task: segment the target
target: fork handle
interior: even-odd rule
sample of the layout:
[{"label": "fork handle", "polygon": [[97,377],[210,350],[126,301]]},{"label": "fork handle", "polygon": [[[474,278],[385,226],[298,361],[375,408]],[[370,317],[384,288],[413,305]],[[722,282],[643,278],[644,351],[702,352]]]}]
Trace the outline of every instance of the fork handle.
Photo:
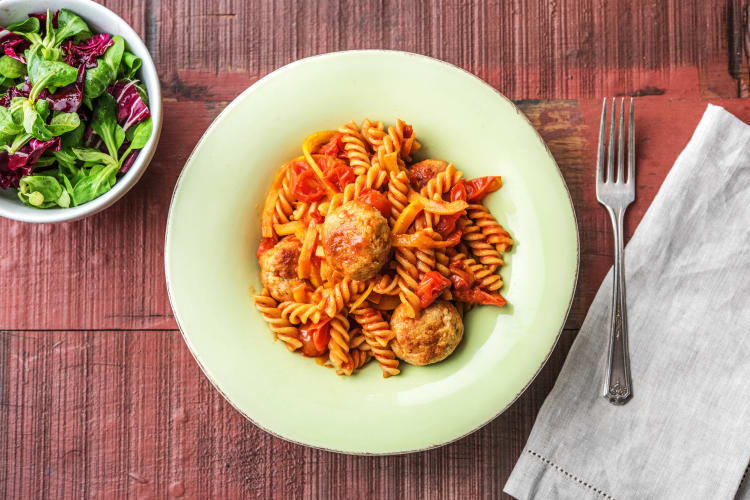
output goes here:
[{"label": "fork handle", "polygon": [[632,397],[632,385],[628,347],[628,333],[623,256],[623,221],[624,209],[613,210],[608,209],[612,222],[615,242],[614,251],[613,288],[609,346],[605,378],[603,388],[603,396],[611,403],[617,405],[625,404]]}]

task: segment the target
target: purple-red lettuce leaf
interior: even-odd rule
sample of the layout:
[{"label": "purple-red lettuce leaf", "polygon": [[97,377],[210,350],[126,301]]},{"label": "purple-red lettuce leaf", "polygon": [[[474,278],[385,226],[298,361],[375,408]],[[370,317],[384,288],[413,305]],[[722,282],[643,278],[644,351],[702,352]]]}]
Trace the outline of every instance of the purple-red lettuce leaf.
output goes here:
[{"label": "purple-red lettuce leaf", "polygon": [[86,69],[84,65],[78,66],[78,74],[75,82],[66,86],[60,88],[54,94],[50,94],[46,88],[41,91],[37,99],[47,100],[50,104],[50,110],[66,112],[77,112],[81,105],[83,97],[85,78],[85,73]]},{"label": "purple-red lettuce leaf", "polygon": [[136,86],[136,81],[118,81],[107,88],[108,92],[114,97],[118,107],[117,121],[126,132],[132,126],[150,117],[150,113],[148,108],[142,100]]},{"label": "purple-red lettuce leaf", "polygon": [[97,66],[97,58],[103,55],[110,46],[114,43],[109,34],[104,33],[93,36],[77,44],[70,40],[66,40],[61,47],[64,55],[63,61],[70,66],[77,67],[84,64],[87,69],[93,68]]},{"label": "purple-red lettuce leaf", "polygon": [[4,95],[0,97],[0,106],[4,107],[9,108],[11,104],[11,100],[15,97],[29,97],[30,87],[26,84],[20,88],[15,86],[9,87],[7,91]]},{"label": "purple-red lettuce leaf", "polygon": [[18,34],[9,31],[3,28],[0,28],[0,52],[25,64],[26,64],[26,60],[24,56],[24,51],[30,46],[30,42],[24,37]]},{"label": "purple-red lettuce leaf", "polygon": [[124,174],[131,168],[135,161],[140,151],[141,150],[132,150],[128,155],[123,162],[119,172]]},{"label": "purple-red lettuce leaf", "polygon": [[52,152],[60,150],[60,137],[55,137],[48,141],[40,141],[36,139],[32,139],[13,154],[9,154],[6,150],[0,151],[0,188],[6,189],[9,187],[18,187],[21,178],[30,173],[33,166],[38,160],[42,154],[48,151]]}]

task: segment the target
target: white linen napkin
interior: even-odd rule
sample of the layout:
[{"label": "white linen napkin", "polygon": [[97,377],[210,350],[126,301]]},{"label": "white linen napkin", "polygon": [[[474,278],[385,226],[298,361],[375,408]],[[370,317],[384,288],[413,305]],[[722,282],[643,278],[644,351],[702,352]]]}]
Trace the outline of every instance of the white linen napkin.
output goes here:
[{"label": "white linen napkin", "polygon": [[599,290],[554,387],[542,407],[526,446],[503,491],[519,499],[588,498],[625,499],[750,499],[750,486],[741,483],[750,459],[750,127],[720,107],[709,105],[688,145],[677,160],[627,246],[625,258],[633,399],[623,406],[613,406],[600,396],[608,341],[612,282],[611,269]]}]

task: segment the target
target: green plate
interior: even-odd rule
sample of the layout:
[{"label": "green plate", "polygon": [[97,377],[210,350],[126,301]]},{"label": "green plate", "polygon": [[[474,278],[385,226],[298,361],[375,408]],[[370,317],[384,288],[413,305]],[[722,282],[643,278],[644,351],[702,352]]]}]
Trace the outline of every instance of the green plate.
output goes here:
[{"label": "green plate", "polygon": [[[439,446],[471,433],[504,411],[528,386],[548,358],[564,324],[574,292],[578,266],[578,232],[570,197],[555,161],[524,115],[505,97],[473,75],[444,62],[410,53],[386,51],[354,51],[321,55],[291,63],[260,80],[235,99],[210,126],[188,160],[177,183],[169,211],[165,247],[166,278],[171,303],[186,342],[208,378],[237,410],[267,431],[294,442],[347,453],[378,454],[409,452]],[[281,341],[276,342],[251,302],[251,290],[261,289],[255,252],[260,238],[260,210],[275,171],[285,161],[300,154],[302,138],[314,131],[333,128],[352,119],[358,122],[366,117],[392,124],[397,116],[412,124],[424,148],[418,156],[450,160],[469,177],[502,174],[505,186],[486,200],[489,207],[517,242],[502,273],[506,284],[503,293],[511,305],[503,309],[480,307],[467,314],[464,341],[448,360],[426,368],[404,365],[401,375],[384,380],[375,361],[354,377],[340,377],[309,359],[288,353]]]}]

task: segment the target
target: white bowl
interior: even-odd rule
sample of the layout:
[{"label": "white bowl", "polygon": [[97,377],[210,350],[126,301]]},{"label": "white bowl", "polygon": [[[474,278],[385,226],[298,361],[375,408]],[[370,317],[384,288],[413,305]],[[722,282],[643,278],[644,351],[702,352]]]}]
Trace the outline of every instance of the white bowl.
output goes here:
[{"label": "white bowl", "polygon": [[15,189],[0,190],[0,216],[25,222],[46,223],[53,223],[80,219],[98,212],[112,205],[137,183],[145,171],[152,158],[159,140],[162,123],[162,108],[160,82],[153,61],[145,45],[133,29],[119,16],[105,7],[88,0],[62,0],[56,1],[34,0],[5,0],[0,3],[0,27],[25,19],[29,13],[58,10],[62,8],[69,9],[84,19],[93,32],[102,32],[121,36],[125,39],[127,48],[142,61],[139,78],[145,83],[149,101],[148,105],[153,124],[153,133],[127,173],[122,176],[110,190],[98,198],[76,207],[62,208],[39,209],[26,206],[18,199]]}]

